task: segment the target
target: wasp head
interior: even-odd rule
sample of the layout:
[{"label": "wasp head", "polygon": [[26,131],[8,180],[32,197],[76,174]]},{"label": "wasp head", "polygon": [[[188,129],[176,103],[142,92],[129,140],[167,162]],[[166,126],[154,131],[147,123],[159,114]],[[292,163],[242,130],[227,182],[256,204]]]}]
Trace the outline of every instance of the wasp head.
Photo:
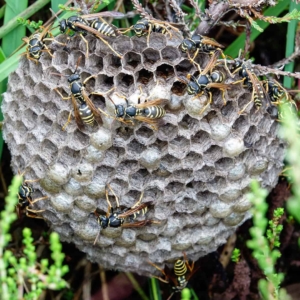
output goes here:
[{"label": "wasp head", "polygon": [[102,229],[104,229],[108,227],[109,223],[109,218],[108,218],[105,216],[99,216],[98,221],[98,222]]},{"label": "wasp head", "polygon": [[140,37],[146,34],[147,34],[147,24],[143,22],[139,22],[133,26],[133,29],[137,37]]},{"label": "wasp head", "polygon": [[195,43],[190,39],[184,39],[180,45],[179,47],[182,52],[193,51],[195,48]]},{"label": "wasp head", "polygon": [[75,73],[75,74],[70,75],[68,79],[68,82],[71,83],[75,81],[80,80],[80,78],[79,74]]},{"label": "wasp head", "polygon": [[191,80],[188,84],[187,89],[188,94],[191,95],[198,94],[200,92],[200,88],[198,84],[196,82],[192,81]]},{"label": "wasp head", "polygon": [[125,112],[124,106],[122,105],[115,105],[115,111],[116,117],[120,118],[124,116]]},{"label": "wasp head", "polygon": [[66,19],[62,19],[59,23],[59,29],[61,33],[65,33],[67,29],[67,21]]}]

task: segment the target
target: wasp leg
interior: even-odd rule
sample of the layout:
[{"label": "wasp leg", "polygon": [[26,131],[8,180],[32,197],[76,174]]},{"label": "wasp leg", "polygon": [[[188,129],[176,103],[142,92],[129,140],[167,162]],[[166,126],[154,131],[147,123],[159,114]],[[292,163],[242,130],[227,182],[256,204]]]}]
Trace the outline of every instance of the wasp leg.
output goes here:
[{"label": "wasp leg", "polygon": [[56,87],[54,90],[60,95],[63,100],[67,100],[71,99],[71,96],[65,97],[61,94],[62,93],[58,91]]},{"label": "wasp leg", "polygon": [[[91,94],[99,95],[102,96],[108,94],[114,90],[116,88],[114,87],[109,90],[105,92],[92,92]],[[88,81],[86,80],[92,77],[95,77],[95,75],[88,77],[84,82],[84,84]]]},{"label": "wasp leg", "polygon": [[[153,263],[149,261],[147,262],[154,267],[162,273],[165,277],[165,278],[169,278],[168,277],[163,269],[162,269]],[[153,277],[161,281],[161,282],[168,283],[169,283],[169,280],[165,279],[164,279],[161,277],[155,276],[151,276]]]},{"label": "wasp leg", "polygon": [[37,213],[45,211],[46,210],[33,210],[27,207],[26,210],[26,216],[32,218],[43,219],[43,217],[36,215]]},{"label": "wasp leg", "polygon": [[189,261],[185,252],[183,252],[184,260],[186,265],[190,272],[192,272],[194,268],[194,261],[193,261],[190,266]]},{"label": "wasp leg", "polygon": [[[118,210],[120,206],[119,204],[119,200],[117,196],[113,190],[112,189],[110,185],[108,183],[107,185],[108,187],[113,194],[115,198],[117,204],[117,208]],[[111,205],[108,198],[108,192],[106,189],[106,198],[109,205],[111,208]]]},{"label": "wasp leg", "polygon": [[243,114],[246,109],[254,100],[254,91],[253,89],[251,100],[246,104],[242,110],[238,112],[240,115]]},{"label": "wasp leg", "polygon": [[67,122],[63,125],[62,130],[64,131],[68,125],[71,121],[72,115],[72,111],[70,111]]},{"label": "wasp leg", "polygon": [[132,30],[133,26],[130,26],[130,27],[124,30],[120,29],[118,29],[118,33],[119,32],[122,34],[124,34],[131,30]]},{"label": "wasp leg", "polygon": [[33,204],[39,201],[49,198],[48,196],[45,196],[40,198],[33,200],[35,201],[30,201],[31,204]]},{"label": "wasp leg", "polygon": [[212,102],[212,93],[210,92],[208,92],[209,96],[209,99],[207,103],[201,111],[200,114],[201,115]]},{"label": "wasp leg", "polygon": [[79,33],[81,34],[79,34],[83,41],[85,42],[86,46],[86,55],[85,55],[87,59],[89,56],[89,49],[88,42],[83,35],[84,34]]},{"label": "wasp leg", "polygon": [[187,53],[188,57],[192,64],[196,65],[197,68],[200,73],[202,72],[201,66],[196,62],[195,63],[195,59],[197,56],[199,49],[197,49],[192,59],[190,55],[188,51]]},{"label": "wasp leg", "polygon": [[132,207],[133,208],[134,208],[140,205],[141,201],[143,197],[144,192],[142,192],[139,199]]},{"label": "wasp leg", "polygon": [[97,37],[111,49],[119,58],[122,58],[123,56],[115,50],[113,48],[105,39],[97,35]]},{"label": "wasp leg", "polygon": [[224,60],[224,65],[230,76],[232,79],[234,76],[233,77],[234,73],[231,73],[231,72],[228,67],[227,64],[227,59],[225,55],[221,49],[217,49],[219,50],[221,55]]},{"label": "wasp leg", "polygon": [[222,97],[224,104],[225,106],[227,102],[225,98],[225,90],[221,88],[220,89],[222,93]]}]

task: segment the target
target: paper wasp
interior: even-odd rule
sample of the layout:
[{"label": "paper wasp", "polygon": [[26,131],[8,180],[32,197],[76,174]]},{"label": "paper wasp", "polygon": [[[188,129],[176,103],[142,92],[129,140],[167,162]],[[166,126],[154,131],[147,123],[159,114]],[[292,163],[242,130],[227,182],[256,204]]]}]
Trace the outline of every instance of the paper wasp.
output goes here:
[{"label": "paper wasp", "polygon": [[159,268],[158,266],[153,263],[149,261],[147,262],[161,272],[164,276],[164,278],[160,277],[152,276],[163,282],[168,284],[172,283],[172,291],[173,291],[167,300],[170,300],[174,293],[181,292],[188,284],[188,282],[193,275],[199,268],[199,267],[195,268],[194,265],[194,261],[190,264],[186,255],[186,253],[183,253],[183,260],[179,259],[174,263],[173,273],[166,265],[164,269]]},{"label": "paper wasp", "polygon": [[108,15],[107,12],[103,12],[103,13],[78,16],[77,15],[71,16],[67,19],[63,19],[59,21],[59,28],[61,33],[65,33],[69,29],[80,35],[80,36],[86,45],[86,57],[88,57],[89,49],[88,42],[84,37],[89,33],[93,34],[94,36],[98,38],[110,48],[120,59],[122,55],[112,48],[112,47],[102,36],[116,36],[116,30],[110,25],[102,19],[98,19],[91,22],[85,20],[92,17],[94,18],[100,14],[103,15],[113,16],[119,16],[119,12],[111,12],[110,11]]},{"label": "paper wasp", "polygon": [[[76,73],[81,57],[80,57],[77,62],[76,68],[72,74],[68,76],[68,80],[71,93],[68,97],[64,97],[55,87],[55,91],[60,95],[63,100],[67,100],[71,99],[74,111],[75,120],[79,129],[82,130],[85,124],[93,126],[95,119],[100,126],[103,122],[100,113],[97,109],[88,95],[85,88],[85,84],[92,78],[94,77],[94,75],[90,76],[81,83],[80,74]],[[62,129],[65,130],[66,126],[70,123],[72,111],[69,114],[68,119]],[[63,75],[55,73],[51,73],[55,75],[63,76]]]},{"label": "paper wasp", "polygon": [[[59,42],[54,39],[48,29],[52,26],[50,25],[48,26],[43,28],[42,32],[33,34],[32,36],[22,38],[22,39],[27,45],[26,50],[27,51],[21,55],[26,55],[28,59],[32,60],[37,63],[41,56],[43,52],[48,52],[48,54],[52,57],[53,57],[52,53],[50,51],[47,46],[44,42],[47,41],[54,41],[59,44],[66,45]],[[49,38],[45,38],[45,37],[48,33],[51,37]]]},{"label": "paper wasp", "polygon": [[188,74],[187,78],[190,81],[183,80],[180,77],[179,80],[187,84],[187,92],[191,95],[195,95],[194,99],[196,98],[204,94],[204,93],[209,95],[209,99],[207,103],[201,111],[200,114],[202,114],[205,110],[212,102],[212,94],[210,91],[211,88],[216,88],[221,90],[224,103],[225,106],[226,102],[225,95],[225,90],[230,89],[230,85],[224,84],[225,76],[223,72],[216,70],[212,72],[211,71],[216,65],[218,55],[217,51],[211,58],[204,69],[200,73],[196,78],[194,75]]},{"label": "paper wasp", "polygon": [[[145,215],[148,207],[151,203],[150,202],[140,204],[143,197],[143,191],[139,199],[132,207],[128,209],[120,210],[119,200],[118,198],[110,186],[111,185],[106,185],[110,190],[114,196],[117,204],[115,211],[109,200],[108,191],[106,188],[106,200],[108,204],[108,209],[106,215],[101,215],[97,216],[97,221],[101,228],[104,229],[110,227],[116,228],[121,227],[125,228],[136,227],[136,228],[141,227],[155,223],[158,224],[161,222],[152,220],[133,221],[140,215]],[[100,232],[96,236],[94,243],[95,244],[99,236]]]},{"label": "paper wasp", "polygon": [[179,29],[174,26],[179,26],[176,24],[171,25],[169,22],[167,22],[154,19],[148,19],[144,18],[144,19],[139,20],[136,24],[124,30],[120,30],[123,34],[127,32],[128,31],[133,30],[135,34],[137,37],[141,37],[145,35],[147,35],[147,46],[149,46],[149,41],[151,32],[161,33],[164,34],[168,34],[171,39],[172,35],[170,29],[175,30],[173,31],[179,32]]},{"label": "paper wasp", "polygon": [[266,110],[274,119],[278,113],[278,108],[276,111],[273,106],[274,102],[272,104],[272,99],[270,96],[271,94],[266,91],[263,84],[256,75],[250,67],[249,67],[243,62],[239,60],[236,60],[234,68],[236,68],[232,74],[239,72],[239,76],[243,78],[233,83],[235,84],[241,82],[248,88],[252,90],[252,94],[251,101],[245,105],[245,107],[238,114],[242,114],[251,103],[254,102],[255,107],[259,110],[263,104],[267,106]]},{"label": "paper wasp", "polygon": [[[193,63],[199,52],[206,53],[212,55],[217,51],[219,55],[223,56],[225,67],[229,72],[226,61],[226,57],[223,52],[221,48],[225,47],[214,40],[204,36],[198,34],[194,34],[191,38],[184,39],[180,45],[179,44],[179,48],[182,52],[186,53],[187,52],[190,59]],[[193,58],[190,57],[190,52],[193,52],[194,54]]]},{"label": "paper wasp", "polygon": [[42,217],[36,215],[36,214],[44,211],[45,210],[34,210],[30,208],[29,207],[33,205],[35,203],[41,200],[47,199],[48,197],[47,196],[32,200],[32,195],[35,191],[32,186],[27,183],[31,182],[35,182],[39,180],[38,179],[36,180],[27,180],[23,181],[23,182],[19,188],[18,195],[19,203],[18,201],[17,208],[17,213],[20,218],[20,216],[22,211],[26,210],[26,216],[33,218],[41,218],[42,220]]},{"label": "paper wasp", "polygon": [[[129,124],[134,125],[134,120],[136,120],[150,124],[153,129],[157,131],[159,119],[163,117],[166,113],[165,109],[160,105],[164,105],[169,101],[166,99],[158,99],[147,101],[147,100],[140,104],[140,96],[138,99],[138,104],[129,104],[128,99],[120,94],[119,97],[125,99],[126,105],[119,104],[115,104],[113,100],[109,97],[110,101],[112,102],[115,107],[115,116],[114,118],[123,123],[127,125]],[[109,117],[113,117],[106,113],[99,109],[103,113]]]}]

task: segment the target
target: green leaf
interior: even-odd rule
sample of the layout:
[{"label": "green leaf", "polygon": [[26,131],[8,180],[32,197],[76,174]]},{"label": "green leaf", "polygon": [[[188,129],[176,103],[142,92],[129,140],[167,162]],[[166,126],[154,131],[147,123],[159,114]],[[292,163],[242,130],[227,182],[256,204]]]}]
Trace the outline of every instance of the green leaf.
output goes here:
[{"label": "green leaf", "polygon": [[[230,45],[228,46],[224,52],[225,54],[230,56],[233,57],[237,57],[239,53],[240,49],[243,49],[245,44],[245,37],[246,37],[245,33],[243,33]],[[284,1],[279,1],[277,5],[273,7],[268,8],[263,15],[268,16],[277,16],[281,13],[287,8],[290,3],[290,0],[282,0]],[[258,30],[254,29],[251,35],[250,40],[253,41],[261,34]],[[260,20],[258,21],[257,22],[258,26],[262,28],[262,29],[266,29],[270,24]]]},{"label": "green leaf", "polygon": [[[294,20],[289,22],[287,32],[286,51],[285,56],[286,54],[286,57],[290,56],[294,51],[295,41],[296,28],[297,28],[298,21]],[[293,79],[290,77],[285,76],[284,78],[283,85],[288,88],[291,88],[292,86]],[[296,2],[291,2],[290,7],[289,9],[291,14],[296,9],[300,10],[300,5],[295,3]],[[291,62],[285,66],[285,71],[292,72],[293,72],[294,68],[294,62]]]},{"label": "green leaf", "polygon": [[[59,0],[51,0],[51,8],[56,14],[59,9],[58,5],[60,4],[64,4],[65,3],[65,1]],[[64,3],[62,3],[63,1]]]}]

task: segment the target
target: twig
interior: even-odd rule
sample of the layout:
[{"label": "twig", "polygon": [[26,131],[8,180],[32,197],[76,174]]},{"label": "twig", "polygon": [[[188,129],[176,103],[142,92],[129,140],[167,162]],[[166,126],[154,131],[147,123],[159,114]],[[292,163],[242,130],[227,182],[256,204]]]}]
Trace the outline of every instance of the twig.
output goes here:
[{"label": "twig", "polygon": [[246,28],[245,32],[246,36],[245,44],[244,53],[245,57],[248,57],[248,55],[247,55],[249,51],[250,47],[251,30],[251,26],[249,22],[247,20],[246,24]]},{"label": "twig", "polygon": [[177,18],[177,22],[178,21],[182,23],[184,23],[184,16],[188,15],[181,10],[183,9],[181,9],[176,1],[177,0],[169,0],[169,3],[170,5],[173,9]]},{"label": "twig", "polygon": [[107,283],[106,280],[106,276],[105,271],[99,263],[99,265],[100,277],[102,288],[102,292],[103,300],[109,300],[108,289]]},{"label": "twig", "polygon": [[91,293],[91,281],[90,277],[91,269],[91,263],[89,262],[88,261],[84,268],[84,278],[85,278],[82,290],[82,298],[83,300],[87,300],[90,299]]},{"label": "twig", "polygon": [[131,0],[133,4],[133,5],[140,14],[142,16],[148,19],[152,19],[154,17],[148,13],[142,6],[139,2],[138,0]]},{"label": "twig", "polygon": [[231,10],[230,5],[226,2],[221,2],[217,3],[215,0],[210,6],[208,10],[206,10],[206,17],[202,19],[195,31],[195,34],[207,34],[210,29],[221,19],[224,14]]},{"label": "twig", "polygon": [[200,18],[204,17],[203,16],[203,14],[200,10],[198,4],[193,0],[189,0],[189,2],[195,10],[195,14]]},{"label": "twig", "polygon": [[270,68],[274,68],[278,67],[283,66],[293,61],[296,57],[300,56],[300,49],[298,50],[293,53],[288,57],[281,60],[277,62],[272,65],[267,66]]},{"label": "twig", "polygon": [[253,69],[256,70],[257,70],[257,75],[264,75],[271,74],[287,76],[292,77],[299,79],[300,79],[300,72],[295,72],[295,73],[284,71],[274,68],[270,68],[266,66],[258,65],[253,65]]}]

